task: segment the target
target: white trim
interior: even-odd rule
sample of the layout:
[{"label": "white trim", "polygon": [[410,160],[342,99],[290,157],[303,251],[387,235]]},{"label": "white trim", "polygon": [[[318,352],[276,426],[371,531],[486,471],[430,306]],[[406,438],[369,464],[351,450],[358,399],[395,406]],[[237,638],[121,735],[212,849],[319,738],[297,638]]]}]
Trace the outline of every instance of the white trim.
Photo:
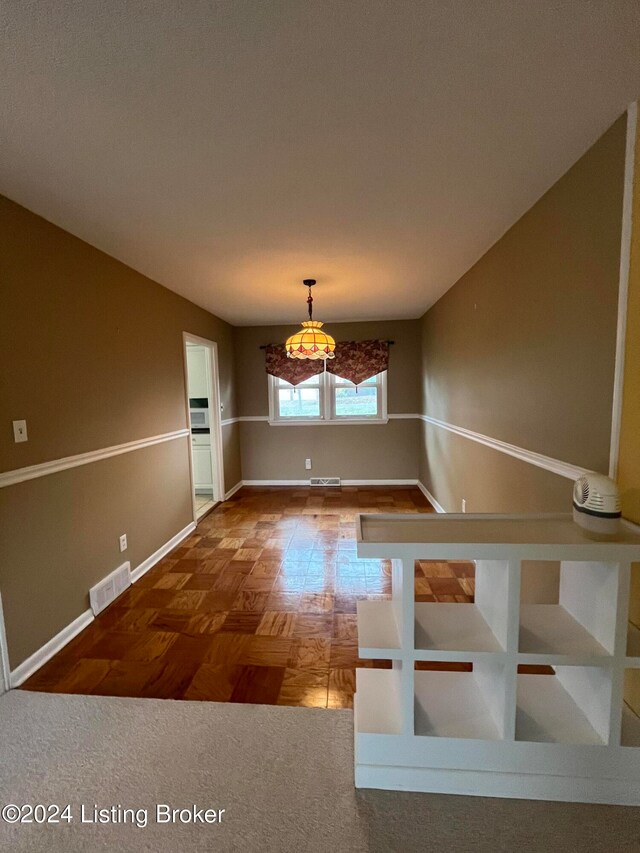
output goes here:
[{"label": "white trim", "polygon": [[191,533],[197,528],[195,522],[190,523],[139,565],[136,569],[131,572],[131,582],[134,583],[139,579]]},{"label": "white trim", "polygon": [[414,478],[409,479],[342,479],[340,484],[347,486],[403,486],[407,485],[412,486],[416,486],[418,481]]},{"label": "white trim", "polygon": [[0,595],[0,695],[10,689],[10,668],[3,611],[1,593]]},{"label": "white trim", "polygon": [[[340,486],[418,486],[419,484],[416,478],[410,478],[408,479],[341,479]],[[287,480],[244,480],[237,486],[260,486],[267,487],[290,486],[309,486],[309,479],[291,479]]]},{"label": "white trim", "polygon": [[224,500],[229,500],[237,491],[241,489],[244,484],[245,483],[241,480],[234,486],[230,490],[225,493]]},{"label": "white trim", "polygon": [[80,454],[0,473],[0,488],[9,486],[33,479],[45,476],[105,459],[176,439],[189,436],[189,430],[184,428],[175,431]]},{"label": "white trim", "polygon": [[380,418],[345,418],[347,417],[327,420],[305,419],[281,419],[268,422],[270,426],[330,426],[353,425],[384,425],[388,423],[388,418],[378,419]]},{"label": "white trim", "polygon": [[431,504],[433,506],[437,513],[443,513],[447,512],[444,509],[420,480],[418,480],[417,485],[420,490],[425,497]]},{"label": "white trim", "polygon": [[609,466],[609,476],[615,480],[617,473],[621,423],[625,357],[626,330],[632,232],[634,171],[637,124],[637,101],[628,106],[623,201],[618,301],[616,344]]},{"label": "white trim", "polygon": [[[288,425],[306,425],[319,424],[327,426],[332,425],[338,425],[346,423],[385,423],[389,420],[398,419],[421,419],[422,415],[415,413],[387,413],[386,418],[382,420],[369,418],[353,419],[320,420],[322,421],[309,419],[301,420],[288,420],[284,422]],[[270,422],[269,416],[239,416],[227,419],[222,421],[222,426],[226,426],[241,422]],[[274,422],[274,424],[280,425],[281,422]]]},{"label": "white trim", "polygon": [[242,480],[242,485],[245,486],[271,487],[286,486],[309,486],[309,479],[301,480],[303,479],[291,479],[287,480]]},{"label": "white trim", "polygon": [[426,415],[421,415],[422,420],[456,434],[472,440],[518,459],[574,481],[589,470],[528,450],[446,422]]},{"label": "white trim", "polygon": [[[18,687],[39,669],[94,620],[94,613],[88,609],[58,633],[10,673],[10,685],[12,689]],[[132,583],[138,580],[161,559],[174,548],[195,529],[196,524],[192,522],[183,529],[138,566],[131,574]]]},{"label": "white trim", "polygon": [[[268,421],[271,426],[329,425],[344,424],[348,425],[359,424],[384,424],[388,423],[387,404],[387,370],[383,371],[375,376],[371,386],[377,388],[377,412],[374,416],[350,417],[335,415],[335,392],[337,387],[335,375],[326,370],[316,375],[319,378],[306,388],[318,388],[319,398],[319,414],[315,416],[299,417],[295,418],[280,415],[277,393],[280,388],[278,378],[268,373]],[[263,417],[256,417],[251,420],[263,420]]]},{"label": "white trim", "polygon": [[[190,423],[189,381],[187,352],[189,344],[205,347],[207,358],[205,363],[209,405],[209,444],[211,456],[213,502],[218,503],[224,501],[224,466],[220,390],[218,362],[218,343],[193,334],[183,331],[183,363],[186,423]],[[196,487],[193,458],[193,443],[189,444],[189,478],[192,496],[193,521],[197,524],[198,518],[196,506]]]},{"label": "white trim", "polygon": [[92,611],[88,609],[62,630],[11,672],[10,683],[12,688],[18,687],[32,675],[92,622],[95,618]]}]

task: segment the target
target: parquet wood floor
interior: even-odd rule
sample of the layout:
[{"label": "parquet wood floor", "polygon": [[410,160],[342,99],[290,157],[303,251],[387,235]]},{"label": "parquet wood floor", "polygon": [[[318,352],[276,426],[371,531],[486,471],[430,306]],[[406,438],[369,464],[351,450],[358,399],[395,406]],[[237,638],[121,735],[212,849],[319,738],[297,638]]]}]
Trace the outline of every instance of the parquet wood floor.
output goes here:
[{"label": "parquet wood floor", "polygon": [[[433,512],[417,488],[245,488],[207,515],[194,533],[106,609],[87,628],[25,683],[22,689],[54,692],[343,708],[352,706],[356,666],[383,666],[390,664],[358,659],[355,604],[359,598],[387,598],[390,594],[390,562],[356,558],[355,522],[358,512]],[[417,562],[415,584],[416,600],[458,602],[473,601],[474,567],[468,563]]]}]

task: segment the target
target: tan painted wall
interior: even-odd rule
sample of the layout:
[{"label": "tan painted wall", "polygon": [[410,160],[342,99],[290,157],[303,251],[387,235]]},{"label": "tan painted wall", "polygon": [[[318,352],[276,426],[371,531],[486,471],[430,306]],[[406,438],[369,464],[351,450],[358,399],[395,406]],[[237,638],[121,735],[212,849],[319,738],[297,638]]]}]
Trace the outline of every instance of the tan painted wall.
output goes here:
[{"label": "tan painted wall", "polygon": [[[183,486],[188,468],[188,442],[185,438],[0,489],[0,536],[2,543],[2,564],[0,577],[11,666],[15,667],[88,608],[88,589],[127,559],[134,568],[192,520],[190,491]],[[127,531],[129,546],[125,554],[119,553],[118,536]]]},{"label": "tan painted wall", "polygon": [[617,475],[621,493],[624,516],[640,525],[640,131],[636,137],[632,219],[632,232],[630,266],[623,389],[623,400],[620,439],[619,461]]},{"label": "tan painted wall", "polygon": [[[243,480],[305,479],[311,476],[339,476],[345,479],[416,479],[418,474],[417,421],[390,420],[387,425],[271,426],[265,422],[244,422],[240,424],[242,469]],[[419,320],[327,324],[328,331],[338,340],[390,339],[396,342],[391,348],[388,378],[388,409],[390,413],[419,413],[420,399],[419,355],[420,351]],[[234,328],[236,375],[240,416],[268,416],[268,387],[261,344],[284,342],[297,326]],[[312,458],[312,472],[304,470],[304,459]]]},{"label": "tan painted wall", "polygon": [[[563,461],[605,472],[608,468],[615,350],[626,125],[623,115],[565,175],[427,312],[422,320],[423,412],[431,416]],[[424,427],[421,448],[421,479],[447,511],[459,511],[461,498],[467,498],[467,511],[570,510],[571,482],[435,427]]]},{"label": "tan painted wall", "polygon": [[[0,433],[0,470],[6,471],[184,428],[187,424],[184,389],[182,331],[187,331],[219,343],[221,393],[225,417],[233,417],[236,411],[231,326],[9,200],[0,197],[0,277],[2,296],[0,341],[2,429]],[[118,535],[127,531],[133,568],[191,521],[187,441],[183,439],[3,489],[0,579],[13,668],[88,607],[87,589],[123,561],[118,546]],[[224,427],[226,489],[238,482],[240,472],[238,426]],[[27,419],[29,442],[13,443],[11,419]]]},{"label": "tan painted wall", "polygon": [[[632,212],[632,228],[626,336],[622,410],[619,459],[617,477],[621,492],[623,516],[640,525],[640,124],[636,134]],[[625,700],[640,716],[640,671],[628,671],[625,681]],[[632,569],[630,620],[640,628],[640,564],[635,564]]]}]

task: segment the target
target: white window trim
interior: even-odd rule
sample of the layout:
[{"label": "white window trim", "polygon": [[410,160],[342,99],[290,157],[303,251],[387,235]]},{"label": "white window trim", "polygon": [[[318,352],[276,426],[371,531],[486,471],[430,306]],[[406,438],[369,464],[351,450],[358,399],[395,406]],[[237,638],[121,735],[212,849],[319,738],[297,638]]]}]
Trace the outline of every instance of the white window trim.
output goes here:
[{"label": "white window trim", "polygon": [[320,396],[320,415],[316,417],[297,418],[283,417],[278,416],[276,401],[277,397],[278,380],[268,373],[269,420],[269,424],[273,426],[308,426],[317,425],[328,426],[342,425],[385,424],[389,421],[387,406],[387,370],[380,374],[377,382],[379,411],[377,416],[350,417],[336,416],[335,411],[333,374],[326,372],[319,374]]}]

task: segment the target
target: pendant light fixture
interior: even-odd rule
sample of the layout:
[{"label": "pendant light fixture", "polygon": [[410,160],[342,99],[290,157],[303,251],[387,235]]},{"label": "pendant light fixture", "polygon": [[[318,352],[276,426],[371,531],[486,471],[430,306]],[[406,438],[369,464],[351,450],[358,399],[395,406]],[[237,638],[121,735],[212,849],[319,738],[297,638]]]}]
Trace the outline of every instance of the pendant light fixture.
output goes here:
[{"label": "pendant light fixture", "polygon": [[308,289],[307,302],[308,306],[309,320],[302,322],[302,329],[287,339],[286,344],[286,350],[288,358],[305,359],[331,359],[335,357],[335,341],[332,337],[322,330],[323,323],[319,321],[314,321],[312,317],[312,310],[313,298],[310,289],[316,284],[316,280],[306,279],[302,282]]}]

